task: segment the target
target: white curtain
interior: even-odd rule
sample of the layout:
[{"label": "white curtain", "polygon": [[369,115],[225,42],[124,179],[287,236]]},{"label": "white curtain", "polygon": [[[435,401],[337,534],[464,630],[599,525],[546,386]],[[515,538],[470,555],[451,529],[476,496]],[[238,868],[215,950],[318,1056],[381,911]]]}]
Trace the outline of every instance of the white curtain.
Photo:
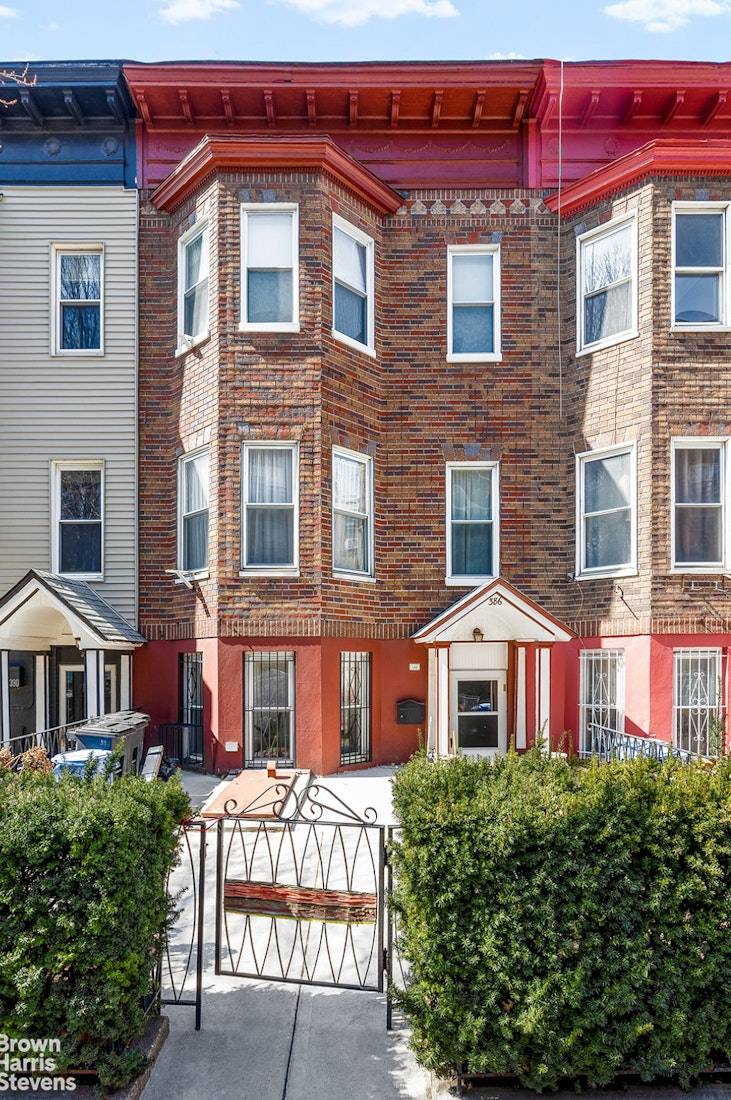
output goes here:
[{"label": "white curtain", "polygon": [[292,451],[287,448],[250,448],[248,458],[248,503],[256,504],[293,503],[293,474]]},{"label": "white curtain", "polygon": [[366,494],[366,470],[363,462],[348,457],[344,455],[336,455],[334,463],[334,506],[343,510],[362,513],[367,511]]},{"label": "white curtain", "polygon": [[334,228],[333,238],[333,267],[335,278],[345,283],[365,296],[367,290],[366,275],[366,247],[338,228]]}]

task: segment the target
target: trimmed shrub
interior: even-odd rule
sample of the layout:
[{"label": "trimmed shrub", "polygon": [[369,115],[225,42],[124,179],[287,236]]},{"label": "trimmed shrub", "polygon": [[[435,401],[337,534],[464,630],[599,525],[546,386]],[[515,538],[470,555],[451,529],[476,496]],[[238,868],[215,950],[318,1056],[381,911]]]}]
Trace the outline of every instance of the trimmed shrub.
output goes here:
[{"label": "trimmed shrub", "polygon": [[550,759],[531,753],[490,762],[460,758],[432,764],[419,755],[396,774],[395,807],[402,823],[401,841],[393,846],[397,871],[395,900],[402,923],[402,947],[413,975],[401,1002],[412,1024],[414,1049],[423,1065],[441,1074],[476,1073],[513,1074],[533,1089],[555,1088],[570,1079],[605,1085],[619,1070],[630,1069],[647,1080],[668,1075],[687,1085],[701,1072],[729,1059],[731,1048],[731,768],[728,758],[713,767],[639,760],[602,765]]},{"label": "trimmed shrub", "polygon": [[18,773],[0,769],[0,1030],[13,1037],[59,1038],[62,1046],[59,1068],[95,1067],[104,1083],[121,1084],[140,1068],[126,1048],[144,1025],[143,1000],[150,992],[152,974],[172,912],[166,889],[167,874],[177,854],[177,825],[189,811],[188,799],[178,781],[148,783],[129,775],[110,785],[103,776],[65,777],[59,782],[41,771],[25,769]]}]

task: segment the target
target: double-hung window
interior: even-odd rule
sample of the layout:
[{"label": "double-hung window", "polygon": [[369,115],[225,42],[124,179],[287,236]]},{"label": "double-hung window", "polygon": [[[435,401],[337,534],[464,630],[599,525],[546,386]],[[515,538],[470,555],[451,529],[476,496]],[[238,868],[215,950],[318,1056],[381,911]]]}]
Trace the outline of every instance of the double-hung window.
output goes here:
[{"label": "double-hung window", "polygon": [[178,241],[178,350],[182,351],[206,338],[209,330],[209,230],[206,222],[194,224]]},{"label": "double-hung window", "polygon": [[298,567],[298,446],[292,443],[247,443],[243,445],[242,468],[242,571],[266,574],[294,574]]},{"label": "double-hung window", "polygon": [[242,296],[241,329],[276,332],[297,331],[299,326],[299,253],[298,204],[280,203],[246,203],[241,208]]},{"label": "double-hung window", "polygon": [[333,333],[337,338],[370,354],[374,354],[374,244],[373,239],[337,215],[333,213]]},{"label": "double-hung window", "polygon": [[594,451],[577,456],[577,572],[580,576],[628,575],[636,570],[635,447],[630,445],[600,452]]},{"label": "double-hung window", "polygon": [[284,766],[294,766],[295,756],[295,657],[293,652],[271,651],[248,651],[245,657],[245,672],[244,695],[245,707],[246,767],[265,767],[270,759]]},{"label": "double-hung window", "polygon": [[601,744],[602,731],[624,732],[624,651],[619,649],[598,649],[594,650],[582,650],[580,656],[580,714],[581,748],[583,752],[591,752],[594,745]]},{"label": "double-hung window", "polygon": [[618,219],[580,236],[577,241],[577,300],[578,304],[577,329],[577,351],[590,351],[614,344],[637,335],[637,223],[635,214],[627,218]]},{"label": "double-hung window", "polygon": [[333,498],[333,568],[334,572],[370,577],[373,573],[373,521],[372,460],[369,456],[334,447],[332,472]]},{"label": "double-hung window", "polygon": [[208,568],[209,500],[209,453],[206,449],[183,456],[179,459],[178,486],[178,568],[187,573],[202,573]]},{"label": "double-hung window", "polygon": [[723,569],[726,557],[726,462],[727,444],[725,440],[701,439],[690,440],[674,439],[672,447],[672,547],[672,567],[679,571],[718,571]]},{"label": "double-hung window", "polygon": [[499,548],[499,496],[497,463],[464,462],[448,464],[446,490],[447,518],[447,584],[470,585],[493,578],[498,572]]},{"label": "double-hung window", "polygon": [[100,578],[103,573],[104,471],[102,461],[86,462],[57,462],[54,466],[54,511],[53,568],[56,573],[87,578]]},{"label": "double-hung window", "polygon": [[53,353],[64,355],[99,355],[103,353],[103,250],[101,245],[60,245],[53,247],[55,299],[53,334]]},{"label": "double-hung window", "polygon": [[492,361],[500,359],[500,245],[467,245],[449,247],[448,252],[448,310],[447,325],[449,361]]},{"label": "double-hung window", "polygon": [[673,729],[673,744],[678,748],[700,755],[717,755],[724,750],[721,720],[723,715],[722,656],[720,648],[674,650]]},{"label": "double-hung window", "polygon": [[728,326],[731,320],[729,308],[729,284],[727,269],[729,245],[728,204],[678,202],[673,205],[673,325],[677,328],[701,329]]}]

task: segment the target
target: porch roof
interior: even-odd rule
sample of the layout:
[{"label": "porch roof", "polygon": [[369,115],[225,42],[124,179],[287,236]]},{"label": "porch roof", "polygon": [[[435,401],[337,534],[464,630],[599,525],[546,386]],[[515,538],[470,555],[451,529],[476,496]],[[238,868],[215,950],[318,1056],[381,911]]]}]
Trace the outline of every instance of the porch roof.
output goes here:
[{"label": "porch roof", "polygon": [[83,648],[127,649],[144,644],[145,638],[135,629],[86,582],[39,570],[30,570],[18,583],[0,598],[0,647],[21,648],[34,648],[29,644],[19,644],[21,639],[26,639],[26,643],[37,643],[37,648],[45,648],[49,644],[60,644],[73,640]]},{"label": "porch roof", "polygon": [[474,632],[479,630],[485,642],[508,641],[551,643],[570,640],[576,635],[556,618],[503,579],[497,578],[474,589],[413,634],[414,642],[433,645],[475,641]]}]

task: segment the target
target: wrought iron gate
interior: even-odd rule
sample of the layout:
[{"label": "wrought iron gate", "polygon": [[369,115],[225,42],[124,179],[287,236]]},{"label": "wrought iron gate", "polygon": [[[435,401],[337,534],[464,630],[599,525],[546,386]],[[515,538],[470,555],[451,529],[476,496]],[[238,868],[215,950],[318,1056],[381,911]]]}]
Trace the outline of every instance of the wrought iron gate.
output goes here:
[{"label": "wrought iron gate", "polygon": [[158,968],[157,983],[160,1005],[185,1005],[195,1008],[195,1029],[201,1030],[204,929],[205,879],[207,836],[211,823],[200,818],[182,824],[179,829],[180,859],[168,876],[167,892],[176,902],[178,909],[177,917],[172,927],[168,929],[163,952]]},{"label": "wrought iron gate", "polygon": [[215,967],[217,974],[291,983],[383,992],[389,963],[384,942],[386,891],[386,832],[372,807],[357,812],[323,783],[311,783],[298,793],[285,784],[275,782],[253,802],[241,808],[231,799],[218,823]]}]

